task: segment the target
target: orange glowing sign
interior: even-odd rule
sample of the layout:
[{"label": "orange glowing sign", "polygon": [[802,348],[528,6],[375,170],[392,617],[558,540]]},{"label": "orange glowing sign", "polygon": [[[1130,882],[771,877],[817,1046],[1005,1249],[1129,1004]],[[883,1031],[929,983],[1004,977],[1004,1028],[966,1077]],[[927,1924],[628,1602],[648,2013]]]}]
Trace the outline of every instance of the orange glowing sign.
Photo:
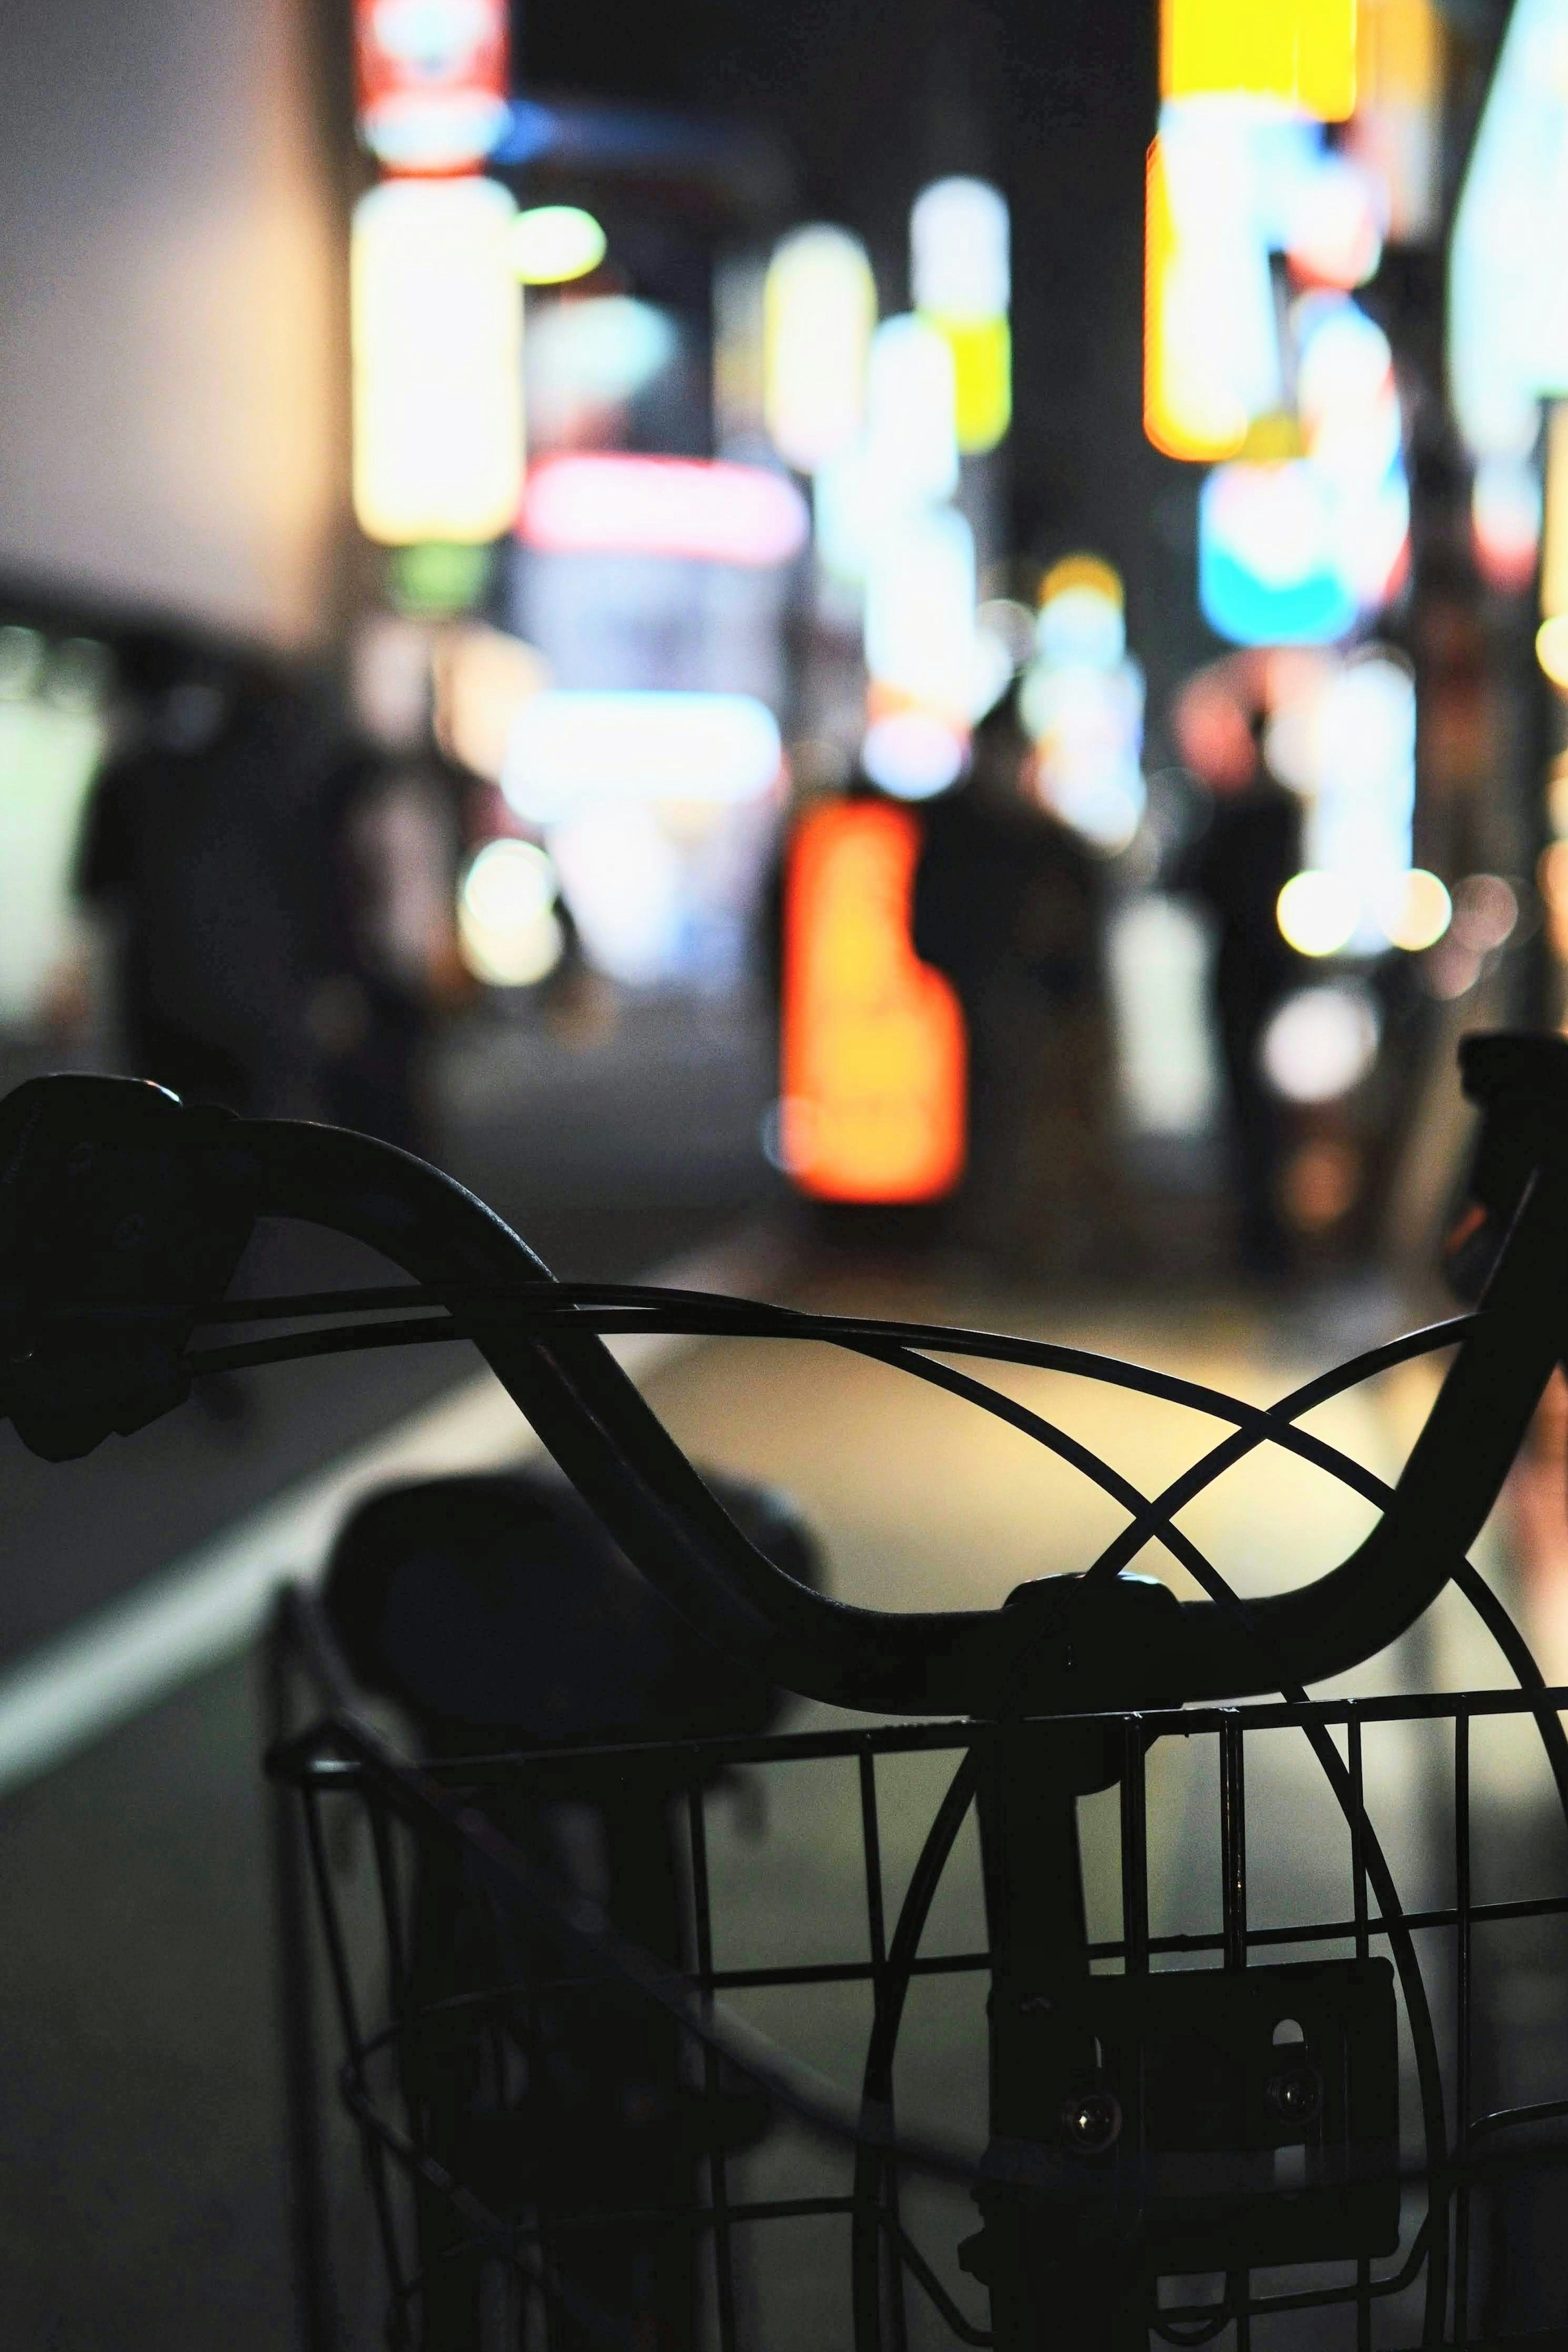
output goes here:
[{"label": "orange glowing sign", "polygon": [[911,936],[913,883],[921,844],[921,823],[912,812],[883,803],[850,800],[819,806],[802,819],[791,847],[785,904],[781,1141],[785,1163],[800,1189],[818,1198],[879,1204],[937,1200],[952,1191],[964,1170],[967,1102],[967,1041],[962,1013],[947,980],[915,957]]}]

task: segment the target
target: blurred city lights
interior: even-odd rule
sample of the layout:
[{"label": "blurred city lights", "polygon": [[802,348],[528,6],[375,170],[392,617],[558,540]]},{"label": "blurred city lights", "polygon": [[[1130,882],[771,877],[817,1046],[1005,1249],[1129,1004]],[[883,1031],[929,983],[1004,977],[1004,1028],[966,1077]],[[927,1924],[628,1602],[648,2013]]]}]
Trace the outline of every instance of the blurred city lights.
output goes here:
[{"label": "blurred city lights", "polygon": [[[1428,992],[1441,1001],[1454,1001],[1466,994],[1478,983],[1490,960],[1505,947],[1519,925],[1519,896],[1510,883],[1497,875],[1480,873],[1465,877],[1453,889],[1450,926],[1424,960],[1423,979]],[[1562,911],[1553,896],[1561,877],[1553,845],[1537,867],[1552,933],[1555,939],[1562,922]]]},{"label": "blurred city lights", "polygon": [[876,552],[890,536],[956,491],[960,474],[952,351],[937,330],[921,316],[904,314],[883,322],[872,341],[867,373],[865,429],[852,444],[819,469],[814,488],[818,557],[828,574],[852,587],[864,583]]},{"label": "blurred city lights", "polygon": [[79,947],[79,918],[74,905],[73,879],[81,819],[109,736],[101,704],[110,678],[107,649],[91,640],[68,639],[52,648],[41,632],[14,624],[0,626],[0,1025],[25,1029],[38,1021],[58,971]]},{"label": "blurred city lights", "polygon": [[1270,751],[1288,748],[1292,781],[1306,799],[1305,847],[1309,866],[1333,878],[1355,912],[1346,943],[1357,953],[1379,954],[1395,938],[1390,925],[1417,919],[1422,885],[1416,885],[1416,903],[1407,907],[1416,782],[1416,701],[1413,677],[1401,656],[1375,645],[1347,658],[1302,667],[1282,697],[1269,739]]},{"label": "blurred city lights", "polygon": [[963,517],[949,508],[928,508],[904,516],[877,539],[868,569],[864,632],[865,664],[873,684],[891,688],[963,725],[967,724],[973,688],[976,561],[972,530]]},{"label": "blurred city lights", "polygon": [[782,751],[777,722],[763,702],[743,694],[624,689],[600,691],[550,688],[530,698],[519,711],[509,744],[501,782],[509,803],[530,823],[552,824],[595,798],[737,803],[762,795],[779,776]]},{"label": "blurred city lights", "polygon": [[1361,166],[1342,153],[1331,152],[1317,158],[1309,175],[1303,176],[1284,244],[1294,274],[1321,286],[1349,289],[1364,284],[1376,272],[1383,252],[1377,189]]},{"label": "blurred city lights", "polygon": [[604,257],[607,241],[603,228],[591,213],[572,205],[536,206],[518,214],[512,228],[512,254],[516,276],[526,285],[543,286],[569,282],[593,272]]},{"label": "blurred city lights", "polygon": [[1357,0],[1357,84],[1354,113],[1346,128],[1346,150],[1375,179],[1382,191],[1389,236],[1401,244],[1425,239],[1436,226],[1438,194],[1439,127],[1445,34],[1435,0]]},{"label": "blurred city lights", "polygon": [[777,246],[768,268],[764,296],[764,407],[768,432],[780,456],[798,471],[811,473],[848,448],[860,431],[865,411],[867,362],[876,318],[876,293],[870,263],[859,240],[839,228],[819,224],[793,231]]},{"label": "blurred city lights", "polygon": [[1031,607],[1014,598],[999,597],[985,599],[977,610],[977,625],[1006,645],[1014,669],[1020,668],[1035,650],[1037,617]]},{"label": "blurred city lights", "polygon": [[861,764],[868,779],[898,800],[916,801],[933,797],[955,784],[964,771],[967,754],[967,737],[951,724],[931,711],[914,709],[891,712],[873,720],[867,730],[862,745]]},{"label": "blurred city lights", "polygon": [[1006,314],[1010,301],[1009,224],[1006,201],[993,185],[977,179],[954,176],[931,184],[915,199],[910,220],[912,299],[918,311],[957,319],[978,320]]},{"label": "blurred city lights", "polygon": [[426,541],[391,549],[387,562],[386,582],[390,600],[399,614],[426,618],[438,618],[474,611],[483,600],[491,578],[491,548],[486,542],[458,544],[442,541]]},{"label": "blurred city lights", "polygon": [[525,704],[549,684],[549,667],[534,649],[508,634],[476,621],[455,625],[439,634],[433,652],[434,723],[437,742],[448,757],[492,783],[500,783],[517,717]]},{"label": "blurred city lights", "polygon": [[653,383],[675,357],[680,347],[677,329],[667,313],[628,296],[570,297],[538,306],[529,318],[526,381],[530,444],[550,448],[583,442],[600,443],[612,436],[621,408]]},{"label": "blurred city lights", "polygon": [[884,499],[898,505],[950,498],[958,482],[955,375],[951,352],[945,340],[928,321],[911,313],[886,319],[877,329],[871,345],[867,378],[867,445],[870,462]]},{"label": "blurred city lights", "polygon": [[1295,875],[1280,892],[1276,915],[1282,938],[1298,952],[1314,958],[1333,957],[1349,945],[1361,916],[1361,905],[1355,887],[1340,874],[1310,868]]},{"label": "blurred city lights", "polygon": [[881,1203],[941,1198],[956,1185],[964,1167],[967,1054],[963,1018],[948,982],[916,958],[910,937],[911,898],[922,829],[913,814],[884,803],[840,801],[816,805],[801,818],[791,844],[786,885],[779,1138],[782,1162],[802,1191],[820,1198]]},{"label": "blurred city lights", "polygon": [[911,214],[911,283],[915,310],[941,333],[951,353],[955,382],[955,419],[958,447],[966,454],[980,454],[996,446],[1006,435],[1011,414],[1011,347],[1008,314],[1010,299],[1009,221],[1005,199],[989,183],[955,176],[930,184],[916,199]]},{"label": "blurred city lights", "polygon": [[1559,837],[1549,844],[1537,863],[1537,882],[1546,911],[1550,938],[1558,959],[1568,963],[1568,841]]},{"label": "blurred city lights", "polygon": [[1220,1095],[1219,1075],[1207,1005],[1210,942],[1199,912],[1181,898],[1154,890],[1130,898],[1114,911],[1107,938],[1109,981],[1116,1024],[1118,1069],[1124,1115],[1135,1133],[1175,1137],[1200,1135],[1212,1127]]},{"label": "blurred city lights", "polygon": [[1449,398],[1463,437],[1475,456],[1527,457],[1535,443],[1538,401],[1568,393],[1568,246],[1562,226],[1568,215],[1568,77],[1562,63],[1568,37],[1568,0],[1517,0],[1508,22],[1462,186],[1450,242],[1447,327]]},{"label": "blurred city lights", "polygon": [[510,262],[509,234],[516,209],[509,194],[491,180],[469,179],[387,182],[361,197],[354,208],[351,257],[354,506],[361,526],[371,539],[395,545],[424,541],[472,543],[491,540],[511,526],[522,472],[521,303]]},{"label": "blurred city lights", "polygon": [[1041,660],[1051,666],[1081,665],[1108,671],[1121,660],[1125,651],[1124,594],[1122,581],[1113,566],[1092,555],[1072,555],[1053,565],[1041,583],[1035,639]]},{"label": "blurred city lights", "polygon": [[390,173],[442,174],[471,171],[496,147],[510,122],[508,45],[509,14],[506,0],[355,0],[354,17],[359,129],[366,146]]},{"label": "blurred city lights", "polygon": [[1247,117],[1232,109],[1199,101],[1163,109],[1160,130],[1148,152],[1146,204],[1145,362],[1145,429],[1150,440],[1168,456],[1195,460],[1224,459],[1240,451],[1251,419],[1278,405],[1281,390],[1276,320],[1267,248],[1258,226],[1254,158]]},{"label": "blurred city lights", "polygon": [[1041,584],[1036,658],[1024,675],[1019,703],[1020,720],[1034,741],[1033,782],[1042,803],[1102,852],[1115,853],[1130,842],[1142,817],[1146,797],[1141,764],[1144,695],[1143,673],[1126,655],[1122,581],[1111,566],[1092,555],[1074,555],[1054,565]]},{"label": "blurred city lights", "polygon": [[1010,641],[986,618],[985,605],[976,614],[972,641],[971,685],[967,715],[977,723],[999,702],[1012,683],[1019,663]]},{"label": "blurred city lights", "polygon": [[1339,566],[1329,489],[1323,477],[1306,458],[1267,465],[1235,462],[1216,467],[1205,482],[1199,499],[1198,590],[1202,614],[1218,634],[1239,645],[1329,644],[1349,632],[1357,616],[1357,603]]},{"label": "blurred city lights", "polygon": [[1477,565],[1488,585],[1511,594],[1528,589],[1534,580],[1542,525],[1542,492],[1534,464],[1528,457],[1483,457],[1477,464],[1471,492],[1471,541]]},{"label": "blurred city lights", "polygon": [[1546,425],[1542,536],[1541,552],[1540,604],[1542,625],[1537,637],[1537,656],[1547,677],[1559,687],[1568,686],[1568,402],[1556,402],[1550,410]]},{"label": "blurred city lights", "polygon": [[553,909],[559,888],[555,870],[548,855],[537,845],[515,840],[497,840],[481,848],[470,862],[459,890],[458,940],[464,961],[475,977],[490,985],[514,987],[534,985],[556,968],[564,949],[564,934]]},{"label": "blurred city lights", "polygon": [[955,429],[958,448],[966,455],[982,455],[993,449],[1005,438],[1011,421],[1011,336],[1007,317],[977,321],[934,318],[932,321],[947,345],[953,365],[955,388]]},{"label": "blurred city lights", "polygon": [[1505,945],[1517,928],[1520,911],[1517,892],[1505,878],[1492,874],[1479,873],[1468,876],[1456,886],[1453,895],[1452,933],[1456,942],[1477,956],[1497,952]]},{"label": "blurred city lights", "polygon": [[543,550],[653,554],[763,567],[786,562],[801,550],[810,530],[810,517],[800,491],[787,477],[763,468],[727,462],[608,453],[558,456],[542,460],[529,471],[518,529],[525,544]]},{"label": "blurred city lights", "polygon": [[605,799],[584,806],[549,829],[549,846],[585,956],[596,969],[628,986],[643,987],[669,980],[679,969],[683,922],[687,910],[680,856],[653,805]]},{"label": "blurred city lights", "polygon": [[[1166,454],[1196,459],[1295,455],[1284,445],[1294,320],[1282,331],[1269,261],[1272,252],[1286,255],[1295,281],[1342,292],[1366,280],[1380,259],[1383,199],[1375,182],[1359,163],[1326,145],[1321,126],[1255,98],[1209,98],[1166,101],[1148,163],[1145,305],[1145,430]],[[1269,449],[1256,446],[1260,428],[1269,436]]]},{"label": "blurred city lights", "polygon": [[1273,0],[1264,7],[1253,0],[1160,0],[1161,89],[1166,99],[1214,93],[1244,93],[1281,100],[1324,121],[1344,120],[1352,111],[1356,97],[1356,0]]},{"label": "blurred city lights", "polygon": [[1260,1056],[1264,1073],[1278,1093],[1289,1100],[1308,1105],[1333,1101],[1348,1093],[1368,1075],[1375,1062],[1380,1038],[1380,1024],[1375,1002],[1367,990],[1341,982],[1302,988],[1286,999],[1272,1017],[1264,1034]]},{"label": "blurred city lights", "polygon": [[1397,590],[1407,570],[1410,509],[1400,410],[1387,338],[1344,293],[1316,292],[1298,300],[1291,311],[1302,456],[1265,464],[1239,461],[1217,468],[1203,486],[1199,513],[1199,597],[1206,617],[1218,633],[1242,645],[1326,645],[1346,635],[1358,618],[1379,611]]},{"label": "blurred city lights", "polygon": [[1407,952],[1419,952],[1434,945],[1448,928],[1452,910],[1449,894],[1439,877],[1425,869],[1412,868],[1397,878],[1397,885],[1380,911],[1380,920],[1390,944]]}]

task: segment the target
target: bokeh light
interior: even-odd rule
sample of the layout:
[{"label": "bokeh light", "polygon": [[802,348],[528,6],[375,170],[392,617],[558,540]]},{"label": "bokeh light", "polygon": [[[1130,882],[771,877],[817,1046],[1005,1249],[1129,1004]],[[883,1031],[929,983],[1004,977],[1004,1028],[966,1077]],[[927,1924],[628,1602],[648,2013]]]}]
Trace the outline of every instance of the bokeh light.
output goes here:
[{"label": "bokeh light", "polygon": [[965,736],[935,713],[918,709],[892,712],[874,720],[868,728],[862,746],[861,763],[869,780],[896,798],[911,801],[929,799],[956,784],[965,769],[967,747]]},{"label": "bokeh light", "polygon": [[915,310],[941,334],[948,348],[954,371],[956,430],[959,448],[967,455],[981,454],[995,447],[1006,435],[1011,416],[1011,347],[1008,314],[1010,299],[1009,222],[1006,202],[995,187],[977,179],[951,177],[931,184],[917,197],[911,214],[911,284]]},{"label": "bokeh light", "polygon": [[524,704],[512,732],[501,783],[507,800],[526,820],[553,824],[593,799],[739,802],[766,793],[779,779],[783,753],[777,723],[764,703],[747,695],[690,691],[562,689],[551,687]]},{"label": "bokeh light", "polygon": [[543,286],[569,282],[592,273],[603,259],[607,246],[606,233],[593,215],[582,208],[566,204],[532,207],[518,214],[512,229],[512,257],[517,277],[524,285]]},{"label": "bokeh light", "polygon": [[778,244],[768,269],[764,300],[764,404],[768,428],[778,453],[798,471],[811,473],[851,446],[864,417],[868,355],[876,319],[876,291],[869,260],[860,241],[840,227],[816,224],[792,232]]},{"label": "bokeh light", "polygon": [[1271,1018],[1264,1034],[1261,1054],[1263,1070],[1273,1088],[1287,1100],[1308,1105],[1334,1101],[1348,1093],[1366,1077],[1375,1064],[1380,1041],[1380,1025],[1375,1004],[1366,989],[1331,982],[1300,990],[1286,999]]},{"label": "bokeh light", "polygon": [[1281,891],[1276,909],[1280,932],[1289,945],[1302,954],[1315,959],[1333,956],[1349,945],[1362,911],[1358,896],[1353,886],[1338,874],[1309,868],[1295,875]]},{"label": "bokeh light", "polygon": [[537,984],[558,965],[563,950],[565,935],[553,910],[559,889],[554,866],[543,848],[513,839],[490,842],[476,853],[465,871],[459,893],[458,936],[463,961],[476,979],[494,986],[518,987]]},{"label": "bokeh light", "polygon": [[1488,585],[1505,593],[1517,593],[1530,587],[1535,576],[1542,523],[1542,493],[1539,478],[1531,458],[1513,456],[1483,457],[1477,465],[1471,490],[1471,540],[1477,565]]},{"label": "bokeh light", "polygon": [[1440,878],[1424,868],[1412,868],[1400,877],[1387,904],[1378,910],[1382,926],[1392,946],[1409,952],[1418,952],[1433,946],[1448,928],[1452,911],[1450,897]]}]

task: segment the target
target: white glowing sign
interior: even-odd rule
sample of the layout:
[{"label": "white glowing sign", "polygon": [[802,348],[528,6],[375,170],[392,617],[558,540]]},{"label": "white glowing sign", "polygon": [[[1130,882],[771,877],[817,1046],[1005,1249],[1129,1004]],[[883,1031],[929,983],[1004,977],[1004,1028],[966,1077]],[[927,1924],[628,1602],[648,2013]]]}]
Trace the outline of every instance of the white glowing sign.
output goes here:
[{"label": "white glowing sign", "polygon": [[371,539],[399,546],[428,541],[476,543],[499,536],[515,517],[522,473],[521,300],[511,262],[512,197],[489,179],[393,181],[371,191],[355,205],[351,248],[351,330],[353,373],[353,498],[360,524]]},{"label": "white glowing sign", "polygon": [[973,534],[967,522],[953,509],[938,509],[914,514],[879,538],[868,575],[864,634],[866,667],[873,681],[898,690],[924,707],[946,715],[962,725],[967,721],[973,690],[976,560]]},{"label": "white glowing sign", "polygon": [[767,275],[764,301],[764,404],[768,430],[779,455],[797,470],[810,473],[849,446],[861,428],[864,411],[867,357],[876,317],[876,294],[870,264],[861,242],[841,229],[820,224],[794,231],[776,247]]},{"label": "white glowing sign", "polygon": [[1535,440],[1538,401],[1568,392],[1568,0],[1515,0],[1466,174],[1450,245],[1448,333],[1449,394],[1464,440],[1477,456],[1524,457]]},{"label": "white glowing sign", "polygon": [[731,803],[757,798],[768,791],[780,772],[782,749],[777,723],[765,704],[747,695],[678,691],[551,689],[533,697],[517,714],[502,777],[505,796],[520,815],[536,824],[553,824],[593,801],[607,799]]},{"label": "white glowing sign", "polygon": [[1007,204],[996,188],[975,178],[952,177],[932,184],[922,192],[912,208],[910,226],[913,299],[918,310],[961,319],[980,319],[1006,313],[1010,303],[1009,227]]}]

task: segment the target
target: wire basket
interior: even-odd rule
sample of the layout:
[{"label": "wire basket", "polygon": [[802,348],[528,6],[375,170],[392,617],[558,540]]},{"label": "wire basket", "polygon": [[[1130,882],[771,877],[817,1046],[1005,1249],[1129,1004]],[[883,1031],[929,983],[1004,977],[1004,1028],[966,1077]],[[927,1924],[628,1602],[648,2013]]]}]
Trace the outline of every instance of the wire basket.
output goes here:
[{"label": "wire basket", "polygon": [[[622,2344],[929,2346],[992,2341],[973,2244],[988,2199],[1052,2196],[1051,2183],[1007,2187],[985,2138],[984,2007],[991,1971],[970,1838],[975,1777],[997,1740],[1061,1738],[1065,1727],[915,1725],[407,1765],[340,1702],[276,1748],[302,2266],[312,2343],[465,2347]],[[1510,1691],[1093,1717],[1120,1756],[1120,1787],[1083,1800],[1093,2000],[1211,1999],[1216,1979],[1294,2011],[1331,1982],[1392,2004],[1398,2046],[1376,2153],[1336,2172],[1322,2146],[1348,2126],[1319,2117],[1317,2157],[1275,2144],[1237,2152],[1240,2203],[1288,2217],[1245,2268],[1229,2267],[1221,2231],[1147,2275],[1124,2322],[1137,2340],[1382,2344],[1491,2340],[1541,2327],[1568,2289],[1555,2120],[1568,2113],[1568,1844],[1544,1750],[1568,1693]],[[672,1906],[662,1952],[631,1948],[594,1903],[584,1835],[630,1792],[667,1819]],[[278,1623],[277,1694],[329,1646],[311,1602],[292,1595]],[[837,1859],[815,1886],[799,1881],[789,1824],[806,1818]],[[767,1847],[748,1843],[761,1800],[782,1826],[785,1890],[766,1900]],[[336,2122],[320,2106],[315,2035],[323,2014],[340,2100]],[[1135,2186],[1147,2253],[1163,2190],[1149,2147]],[[1318,1836],[1308,1851],[1296,1759],[1319,1775]],[[1326,1742],[1343,1770],[1337,1801],[1317,1771]],[[360,2162],[329,2188],[350,2140]],[[915,2054],[909,2094],[894,2058]]]}]

